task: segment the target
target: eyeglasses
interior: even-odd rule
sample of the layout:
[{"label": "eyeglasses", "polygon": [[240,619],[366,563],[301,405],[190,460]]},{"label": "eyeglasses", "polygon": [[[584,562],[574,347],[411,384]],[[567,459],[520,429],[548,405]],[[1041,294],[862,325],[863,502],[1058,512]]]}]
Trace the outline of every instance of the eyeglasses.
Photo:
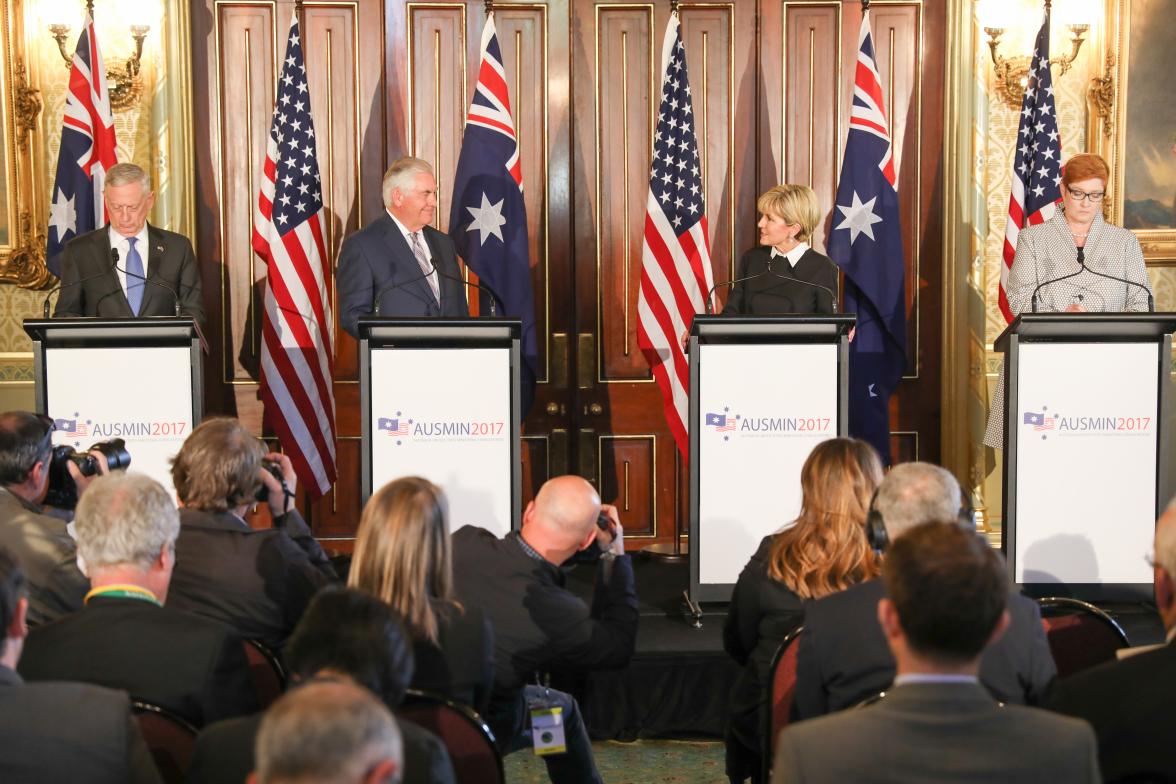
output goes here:
[{"label": "eyeglasses", "polygon": [[1073,199],[1080,202],[1088,200],[1096,204],[1101,202],[1105,195],[1105,192],[1086,192],[1070,188],[1067,188],[1068,192]]}]

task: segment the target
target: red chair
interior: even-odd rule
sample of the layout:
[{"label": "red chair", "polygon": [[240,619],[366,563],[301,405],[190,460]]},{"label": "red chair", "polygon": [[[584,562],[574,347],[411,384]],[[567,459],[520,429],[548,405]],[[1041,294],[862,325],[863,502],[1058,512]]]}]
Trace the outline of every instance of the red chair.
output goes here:
[{"label": "red chair", "polygon": [[184,782],[192,759],[197,732],[194,726],[181,717],[162,707],[138,700],[132,699],[132,708],[142,735],[163,781],[167,784],[180,784]]},{"label": "red chair", "polygon": [[437,735],[443,742],[450,756],[457,784],[504,784],[505,780],[502,758],[497,748],[493,733],[478,713],[469,707],[432,692],[409,689],[399,709],[395,712],[398,719],[411,722]]},{"label": "red chair", "polygon": [[1096,665],[1115,660],[1117,651],[1129,645],[1127,636],[1122,628],[1108,613],[1088,602],[1066,597],[1049,597],[1038,600],[1049,645],[1060,679]]},{"label": "red chair", "polygon": [[804,627],[799,627],[785,636],[775,654],[769,669],[769,708],[767,712],[762,746],[764,766],[763,781],[770,781],[775,740],[790,721],[790,712],[796,685],[797,667],[798,639]]},{"label": "red chair", "polygon": [[249,669],[250,680],[254,688],[260,709],[265,710],[284,693],[287,680],[285,670],[277,656],[267,646],[256,640],[244,639],[244,647]]}]

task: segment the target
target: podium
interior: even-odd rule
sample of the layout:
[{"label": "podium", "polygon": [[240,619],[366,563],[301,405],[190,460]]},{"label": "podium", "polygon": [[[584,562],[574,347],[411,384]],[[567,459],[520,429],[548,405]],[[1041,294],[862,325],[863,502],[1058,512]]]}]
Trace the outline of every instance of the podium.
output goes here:
[{"label": "podium", "polygon": [[848,333],[857,318],[851,315],[756,317],[695,316],[689,343],[690,400],[689,410],[690,596],[692,601],[728,601],[738,576],[764,536],[775,533],[798,516],[801,499],[800,474],[803,463],[817,443],[848,433]]},{"label": "podium", "polygon": [[1126,600],[1152,597],[1153,574],[1145,557],[1153,548],[1154,522],[1174,493],[1170,366],[1176,313],[1051,313],[1020,315],[993,344],[1005,357],[1004,487],[1002,544],[1013,581],[1029,595],[1064,594],[1090,600]]},{"label": "podium", "polygon": [[422,476],[445,490],[451,531],[468,524],[482,527],[500,536],[517,527],[521,516],[520,375],[522,325],[519,319],[420,319],[366,317],[359,319],[359,371],[362,448],[362,501],[388,482],[404,476]]},{"label": "podium", "polygon": [[149,475],[174,494],[169,463],[192,430],[203,419],[202,343],[197,326],[190,317],[140,318],[94,318],[26,319],[23,326],[33,342],[36,410],[55,418],[54,444],[68,444],[81,452],[96,442],[122,437],[131,456],[131,470]]}]

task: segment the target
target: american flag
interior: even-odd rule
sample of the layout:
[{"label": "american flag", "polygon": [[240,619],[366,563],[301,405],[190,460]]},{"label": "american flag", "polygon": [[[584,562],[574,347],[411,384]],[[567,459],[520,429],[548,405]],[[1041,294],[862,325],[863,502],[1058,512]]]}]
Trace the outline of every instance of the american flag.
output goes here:
[{"label": "american flag", "polygon": [[[532,397],[537,359],[536,324],[529,253],[528,230],[519,147],[513,123],[509,93],[493,16],[490,12],[483,32],[478,80],[468,114],[455,176],[449,230],[458,252],[486,286],[502,298],[503,315],[519,318],[522,323],[522,353],[526,364],[523,369],[525,398]],[[486,312],[488,296],[482,295],[482,313]]]},{"label": "american flag", "polygon": [[1011,322],[1016,314],[1011,313],[1006,294],[1007,278],[1013,262],[1020,230],[1029,225],[1037,225],[1051,218],[1061,197],[1061,150],[1049,62],[1049,10],[1047,5],[1043,22],[1037,36],[1021,110],[1016,152],[1013,163],[1008,220],[1006,226],[999,290],[999,304],[1006,321]]},{"label": "american flag", "polygon": [[856,339],[850,344],[849,371],[849,432],[871,443],[888,465],[890,461],[889,424],[889,398],[902,376],[906,360],[906,318],[905,269],[897,189],[897,175],[882,86],[875,60],[868,9],[861,22],[850,123],[836,200],[833,228],[828,243],[829,256],[845,271],[845,311],[857,313]]},{"label": "american flag", "polygon": [[725,414],[707,413],[705,417],[705,425],[714,427],[716,432],[724,432],[733,431],[736,426],[735,418],[728,418]]},{"label": "american flag", "polygon": [[267,264],[261,358],[261,391],[266,418],[292,462],[300,480],[314,498],[325,494],[336,478],[334,405],[332,385],[333,366],[330,291],[324,235],[325,220],[304,60],[296,14],[292,17],[254,219],[252,246]]},{"label": "american flag", "polygon": [[671,14],[662,46],[662,91],[654,139],[654,148],[644,233],[641,282],[638,303],[638,343],[651,367],[656,382],[661,389],[668,426],[683,456],[689,453],[687,433],[689,373],[680,337],[689,329],[694,315],[704,310],[704,301],[713,284],[700,161],[693,120],[685,51],[680,36],[680,22],[676,12]]},{"label": "american flag", "polygon": [[60,276],[60,256],[66,243],[74,237],[105,225],[106,219],[102,194],[106,171],[116,164],[116,139],[104,68],[91,16],[87,15],[72,62],[63,121],[62,138],[54,184],[52,189],[46,253],[47,264],[51,272]]}]

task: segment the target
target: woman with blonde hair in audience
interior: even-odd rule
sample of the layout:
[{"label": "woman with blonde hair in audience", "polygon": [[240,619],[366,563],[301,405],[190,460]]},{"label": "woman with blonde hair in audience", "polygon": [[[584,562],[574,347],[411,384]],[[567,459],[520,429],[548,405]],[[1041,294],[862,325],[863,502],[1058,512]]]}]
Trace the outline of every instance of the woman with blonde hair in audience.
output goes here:
[{"label": "woman with blonde hair in audience", "polygon": [[765,538],[740,575],[730,603],[724,629],[724,648],[744,668],[732,693],[731,714],[727,730],[727,774],[732,782],[761,781],[761,737],[771,661],[783,638],[803,624],[804,602],[831,594],[878,575],[881,563],[869,544],[864,528],[873,494],[882,478],[882,463],[873,448],[862,440],[838,438],[819,443],[801,469],[802,502],[799,515],[791,525]]},{"label": "woman with blonde hair in audience", "polygon": [[439,487],[420,477],[405,477],[387,484],[369,499],[360,520],[348,585],[374,595],[391,605],[400,615],[414,644],[415,670],[411,687],[436,692],[484,712],[493,680],[493,634],[488,620],[477,609],[464,607],[453,598],[452,558],[445,497]]}]

